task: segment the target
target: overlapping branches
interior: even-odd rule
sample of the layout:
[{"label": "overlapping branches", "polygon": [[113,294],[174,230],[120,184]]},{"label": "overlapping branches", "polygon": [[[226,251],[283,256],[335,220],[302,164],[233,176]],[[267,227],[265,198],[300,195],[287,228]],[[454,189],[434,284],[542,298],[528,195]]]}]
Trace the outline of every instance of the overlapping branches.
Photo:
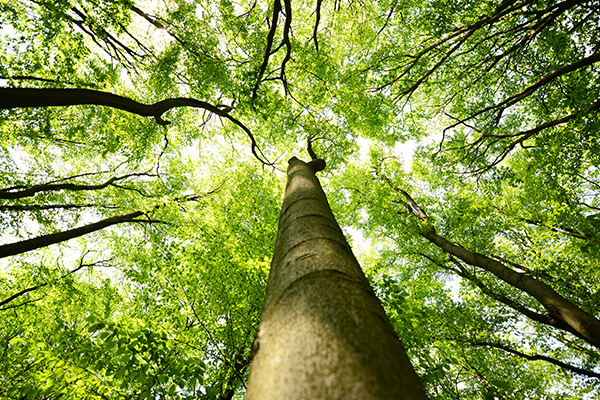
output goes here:
[{"label": "overlapping branches", "polygon": [[[262,63],[257,74],[257,79],[252,92],[252,102],[256,99],[260,85],[263,81],[277,79],[282,80],[286,93],[289,92],[285,72],[286,63],[291,59],[291,51],[292,47],[290,38],[292,15],[291,0],[283,0],[284,6],[282,10],[281,0],[274,0],[272,17],[266,45]],[[269,62],[270,57],[278,52],[284,45],[287,50],[279,68],[279,78],[264,78]],[[283,11],[285,18],[281,41],[277,47],[273,48],[278,25],[279,17]]]},{"label": "overlapping branches", "polygon": [[[481,174],[489,170],[500,163],[519,145],[523,148],[527,148],[525,142],[541,131],[553,127],[564,124],[578,117],[600,109],[600,99],[588,106],[575,111],[567,115],[541,124],[533,128],[516,132],[509,134],[489,134],[469,126],[481,134],[479,138],[465,145],[458,147],[451,147],[446,150],[465,150],[466,152],[464,159],[467,160],[467,165],[470,169],[470,174]],[[476,160],[484,158],[488,153],[496,144],[502,142],[503,145],[498,153],[482,167],[473,167]],[[440,151],[442,148],[443,143],[440,143]],[[508,139],[508,141],[503,141],[503,139]]]},{"label": "overlapping branches", "polygon": [[[560,68],[556,69],[545,74],[536,82],[528,87],[496,104],[484,108],[474,113],[467,117],[460,120],[446,128],[446,130],[451,129],[489,111],[496,111],[495,126],[499,123],[504,111],[535,92],[540,88],[561,76],[593,64],[600,61],[600,52],[595,52],[590,56]],[[499,138],[513,137],[518,134],[512,134],[503,135],[485,134],[485,136]]]},{"label": "overlapping branches", "polygon": [[113,206],[101,204],[89,203],[84,204],[34,204],[12,205],[0,205],[0,211],[32,211],[55,210],[70,210],[74,209],[95,208],[112,209],[116,209],[120,207],[116,206]]},{"label": "overlapping branches", "polygon": [[[443,38],[428,46],[416,54],[404,56],[410,59],[407,63],[396,66],[390,69],[390,71],[401,70],[400,74],[391,80],[374,89],[375,91],[379,91],[391,86],[398,82],[408,74],[423,59],[428,55],[441,52],[443,57],[433,66],[429,69],[415,82],[411,86],[400,93],[399,97],[408,97],[439,68],[440,68],[449,57],[464,44],[469,37],[483,27],[492,25],[503,17],[512,12],[519,9],[524,5],[531,2],[530,0],[517,4],[517,0],[505,0],[497,9],[492,17],[483,16],[477,21],[467,26],[455,30]],[[449,50],[442,51],[443,46],[449,45]]]},{"label": "overlapping branches", "polygon": [[209,59],[216,62],[216,58],[210,53],[203,48],[182,38],[167,22],[162,20],[155,16],[145,12],[139,8],[132,4],[130,6],[132,11],[139,16],[155,27],[165,32],[185,49],[196,56],[199,59],[205,60]]},{"label": "overlapping branches", "polygon": [[[488,58],[477,60],[478,67],[490,69],[500,60],[520,48],[526,47],[541,31],[549,26],[559,15],[583,2],[583,0],[570,0],[557,4],[550,4],[545,9],[531,12],[526,11],[526,7],[532,4],[533,0],[525,0],[521,2],[514,0],[507,0],[499,5],[492,16],[482,15],[478,21],[463,27],[459,28],[415,54],[402,56],[409,59],[406,63],[395,66],[389,69],[390,72],[401,71],[396,77],[377,87],[373,90],[379,91],[392,86],[413,71],[416,66],[430,57],[437,60],[433,66],[425,70],[416,81],[412,82],[409,87],[404,89],[397,95],[397,99],[406,98],[406,102],[410,97],[425,81],[448,61],[468,40],[472,36],[476,33],[480,34],[483,29],[493,30],[495,24],[509,20],[521,21],[517,25],[501,31],[483,37],[471,47],[470,51],[498,36],[504,38],[506,42],[514,42],[511,47],[499,54],[491,50]],[[522,15],[534,14],[531,18],[523,20]],[[491,65],[485,65],[485,61],[492,61]],[[524,32],[521,37],[517,36],[518,32]]]},{"label": "overlapping branches", "polygon": [[[449,88],[441,89],[447,93],[438,110],[454,121],[444,129],[439,151],[459,151],[470,173],[477,174],[483,173],[504,160],[508,154],[518,146],[527,147],[526,141],[542,131],[564,124],[600,108],[600,99],[582,100],[578,106],[571,106],[564,115],[557,118],[561,111],[547,111],[541,119],[546,121],[530,128],[507,133],[495,133],[507,111],[512,107],[511,113],[528,99],[535,95],[544,98],[550,89],[557,92],[560,79],[593,69],[600,59],[600,54],[594,40],[590,40],[586,56],[566,62],[542,74],[540,78],[531,82],[517,66],[526,56],[541,50],[552,35],[542,34],[551,30],[565,31],[566,20],[572,25],[568,34],[576,36],[579,43],[586,38],[581,32],[573,33],[594,15],[598,15],[598,9],[584,0],[569,0],[541,5],[530,0],[506,0],[501,3],[491,16],[482,15],[476,22],[457,29],[415,53],[401,56],[403,62],[387,67],[387,81],[376,87],[374,91],[396,90],[395,101],[405,100],[405,105],[421,86],[444,68],[452,68],[455,80],[468,82],[459,93]],[[486,83],[488,92],[496,90],[491,98],[499,97],[500,89],[507,92],[500,100],[488,105],[476,106],[474,111],[464,111],[466,116],[452,115],[445,110],[458,96],[466,104],[469,93],[486,79],[494,81]],[[448,147],[443,146],[449,132],[461,125],[477,136],[465,144]],[[522,85],[522,89],[508,90],[502,85],[509,77]],[[381,62],[388,62],[398,57],[393,56]],[[475,94],[481,104],[481,94]],[[485,164],[478,167],[476,162]]]},{"label": "overlapping branches", "polygon": [[[90,18],[85,9],[81,10],[76,7],[72,7],[71,10],[76,16],[71,18],[71,22],[81,29],[81,30],[91,38],[93,42],[113,57],[121,62],[128,67],[135,69],[135,62],[132,60],[150,57],[155,57],[153,51],[146,46],[131,33],[120,23],[118,23],[119,28],[137,45],[138,51],[132,48],[117,38],[117,36],[107,31],[106,28],[90,21]],[[101,43],[105,43],[104,47]]]},{"label": "overlapping branches", "polygon": [[511,215],[499,208],[495,207],[495,209],[503,215],[513,219],[518,220],[530,225],[542,227],[554,232],[562,234],[571,237],[583,240],[593,241],[600,244],[600,240],[593,235],[587,232],[583,231],[579,229],[570,228],[565,226],[557,226],[549,224],[539,220],[534,220],[517,216]]},{"label": "overlapping branches", "polygon": [[[63,9],[59,6],[53,5],[49,2],[39,1],[34,0],[34,2],[59,19],[63,19],[77,28],[91,39],[97,46],[108,54],[111,58],[116,60],[129,69],[136,70],[136,62],[142,59],[155,56],[154,52],[140,41],[136,36],[129,31],[127,27],[114,16],[102,9],[98,4],[95,4],[94,11],[101,14],[104,21],[100,22],[97,18],[93,17],[89,10],[82,6],[79,8],[74,6],[67,9]],[[131,46],[118,37],[121,33],[125,35],[133,45]],[[112,27],[118,32],[109,32],[110,27],[105,21],[111,21]]]}]

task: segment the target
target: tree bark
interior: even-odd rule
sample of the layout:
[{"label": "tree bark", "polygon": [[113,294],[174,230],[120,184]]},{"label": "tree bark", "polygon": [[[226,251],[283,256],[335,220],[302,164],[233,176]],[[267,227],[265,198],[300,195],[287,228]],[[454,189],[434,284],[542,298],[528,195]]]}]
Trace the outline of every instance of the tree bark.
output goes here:
[{"label": "tree bark", "polygon": [[471,252],[455,244],[440,236],[433,229],[421,234],[428,240],[448,253],[471,265],[487,270],[505,282],[519,289],[535,298],[554,316],[577,332],[580,336],[591,344],[600,348],[600,321],[571,302],[563,297],[548,285],[530,276],[516,272],[501,263],[482,254]]},{"label": "tree bark", "polygon": [[141,210],[130,213],[112,217],[90,224],[80,227],[56,233],[44,235],[34,238],[0,246],[0,258],[6,257],[23,253],[72,239],[120,223],[138,221],[134,219],[144,214]]},{"label": "tree bark", "polygon": [[423,387],[381,305],[352,252],[332,212],[315,173],[323,167],[323,159],[306,163],[294,157],[289,161],[287,186],[280,217],[278,234],[262,312],[261,321],[255,342],[246,400],[342,399],[427,399]]}]

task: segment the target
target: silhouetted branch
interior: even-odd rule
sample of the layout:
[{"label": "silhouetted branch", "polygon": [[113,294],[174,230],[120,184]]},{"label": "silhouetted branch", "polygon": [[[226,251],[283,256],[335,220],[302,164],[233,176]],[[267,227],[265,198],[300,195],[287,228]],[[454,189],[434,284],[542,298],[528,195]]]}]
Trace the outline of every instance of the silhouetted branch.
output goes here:
[{"label": "silhouetted branch", "polygon": [[101,184],[93,185],[88,185],[71,183],[53,184],[46,184],[36,185],[20,191],[10,191],[12,188],[0,189],[0,199],[19,199],[33,196],[40,192],[57,191],[65,190],[74,191],[79,191],[98,190],[103,189],[109,186],[117,186],[113,183],[136,176],[155,176],[147,173],[133,173],[118,177],[114,177]]},{"label": "silhouetted branch", "polygon": [[0,109],[81,105],[95,105],[106,106],[118,109],[142,116],[153,116],[158,124],[163,126],[171,123],[161,118],[165,112],[178,107],[188,107],[205,109],[231,121],[243,130],[250,138],[252,152],[257,159],[267,165],[272,165],[260,150],[252,133],[244,124],[224,110],[218,107],[203,101],[189,98],[174,98],[163,100],[153,104],[147,105],[128,98],[105,92],[87,89],[43,89],[21,88],[0,88]]},{"label": "silhouetted branch", "polygon": [[321,14],[321,10],[322,0],[317,0],[317,2],[315,12],[316,16],[315,17],[315,21],[312,38],[315,44],[315,48],[317,52],[319,51],[318,38],[318,27],[320,22]]},{"label": "silhouetted branch", "polygon": [[82,236],[89,233],[97,231],[116,224],[128,222],[139,222],[135,218],[146,214],[141,211],[136,211],[131,213],[115,216],[90,224],[56,233],[44,235],[38,237],[0,246],[0,258],[4,258],[10,256],[20,254],[37,249],[70,240],[74,238]]},{"label": "silhouetted branch", "polygon": [[280,0],[274,0],[272,19],[271,26],[269,32],[267,36],[267,42],[263,59],[263,61],[259,70],[256,82],[252,92],[252,101],[254,101],[257,95],[258,89],[268,65],[270,55],[272,54],[272,45],[273,47],[275,33],[276,33],[279,14],[282,10]]},{"label": "silhouetted branch", "polygon": [[285,22],[284,26],[282,44],[285,44],[286,48],[286,53],[281,65],[280,78],[283,82],[286,93],[289,92],[287,84],[287,80],[285,76],[285,68],[287,63],[291,58],[291,43],[289,35],[290,35],[292,18],[292,13],[291,0],[284,0],[285,12]]},{"label": "silhouetted branch", "polygon": [[39,211],[43,210],[66,209],[96,208],[113,209],[118,209],[118,206],[112,206],[96,204],[61,204],[49,205],[29,204],[24,205],[0,205],[0,210],[5,211]]}]

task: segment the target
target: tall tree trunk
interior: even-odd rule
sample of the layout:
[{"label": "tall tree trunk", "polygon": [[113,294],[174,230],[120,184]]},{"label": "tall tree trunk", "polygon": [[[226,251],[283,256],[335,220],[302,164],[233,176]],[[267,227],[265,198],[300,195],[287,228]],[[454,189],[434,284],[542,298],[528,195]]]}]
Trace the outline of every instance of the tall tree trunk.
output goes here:
[{"label": "tall tree trunk", "polygon": [[294,157],[289,161],[287,186],[280,217],[278,234],[258,333],[255,341],[246,400],[343,399],[426,399],[422,385],[381,305],[354,256],[328,204],[326,197],[314,173],[324,166],[322,159],[306,163]]}]

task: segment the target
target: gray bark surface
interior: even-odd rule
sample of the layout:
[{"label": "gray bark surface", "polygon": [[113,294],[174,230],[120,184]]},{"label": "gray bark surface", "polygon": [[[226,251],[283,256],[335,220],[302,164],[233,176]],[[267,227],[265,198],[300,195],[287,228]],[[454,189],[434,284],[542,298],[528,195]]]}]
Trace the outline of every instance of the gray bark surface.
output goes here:
[{"label": "gray bark surface", "polygon": [[279,229],[264,302],[260,326],[255,342],[246,399],[250,400],[341,399],[426,399],[422,385],[381,305],[353,254],[328,204],[326,197],[315,174],[315,161],[307,163],[292,157],[288,169],[288,180],[279,223]]}]

